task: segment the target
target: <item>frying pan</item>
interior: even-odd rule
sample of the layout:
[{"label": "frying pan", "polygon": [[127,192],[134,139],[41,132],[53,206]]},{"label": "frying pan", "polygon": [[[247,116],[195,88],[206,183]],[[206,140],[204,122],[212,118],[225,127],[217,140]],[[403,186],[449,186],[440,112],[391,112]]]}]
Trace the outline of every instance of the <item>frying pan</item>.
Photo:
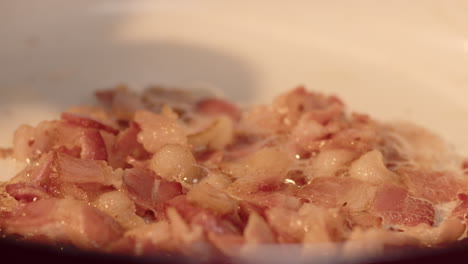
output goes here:
[{"label": "frying pan", "polygon": [[[276,94],[302,83],[311,89],[340,95],[351,109],[368,113],[380,120],[406,119],[429,128],[450,141],[461,154],[468,154],[468,143],[466,139],[468,108],[465,99],[468,95],[468,17],[468,3],[463,1],[376,1],[368,0],[346,1],[300,1],[290,4],[274,1],[254,1],[234,3],[220,3],[216,1],[177,0],[173,1],[141,0],[82,0],[78,1],[44,0],[40,1],[17,0],[0,2],[0,127],[0,146],[10,146],[13,132],[18,125],[53,118],[68,106],[91,102],[92,91],[125,82],[137,89],[152,84],[198,89],[212,89],[240,103],[266,102]],[[71,249],[56,250],[46,246],[1,239],[0,246],[2,256],[18,260],[47,260],[74,262],[125,263],[185,263],[193,261],[178,257],[135,258],[105,255]],[[443,249],[416,250],[375,259],[358,260],[363,263],[441,263],[464,260],[468,254],[466,241]],[[0,180],[6,180],[13,173],[2,166]]]}]

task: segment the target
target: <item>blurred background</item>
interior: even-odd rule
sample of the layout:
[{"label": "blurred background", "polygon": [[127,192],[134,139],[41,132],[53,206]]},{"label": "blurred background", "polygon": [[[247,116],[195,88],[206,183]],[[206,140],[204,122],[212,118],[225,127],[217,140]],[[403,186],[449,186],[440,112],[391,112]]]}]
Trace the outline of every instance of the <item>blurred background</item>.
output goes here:
[{"label": "blurred background", "polygon": [[52,118],[68,106],[91,102],[92,91],[125,83],[137,89],[153,84],[191,88],[204,88],[213,89],[240,103],[267,102],[276,94],[299,85],[305,85],[309,89],[340,95],[351,109],[368,113],[380,120],[410,120],[432,129],[457,146],[459,151],[468,155],[468,142],[465,131],[468,131],[468,32],[468,1],[404,0],[386,1],[356,0],[288,1],[210,1],[182,0],[161,1],[152,0],[17,0],[0,2],[0,142],[0,146],[10,146],[13,130],[21,123],[36,124],[40,119]]}]

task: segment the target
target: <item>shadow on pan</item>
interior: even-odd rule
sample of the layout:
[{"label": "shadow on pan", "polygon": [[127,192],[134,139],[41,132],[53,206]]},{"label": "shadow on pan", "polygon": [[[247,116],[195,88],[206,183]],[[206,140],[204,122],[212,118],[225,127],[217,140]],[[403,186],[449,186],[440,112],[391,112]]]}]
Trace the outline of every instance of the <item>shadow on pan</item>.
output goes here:
[{"label": "shadow on pan", "polygon": [[[193,264],[204,263],[202,264],[220,263],[233,264],[242,262],[234,260],[224,259],[213,259],[209,261],[202,261],[197,259],[180,256],[170,256],[134,257],[130,256],[106,254],[86,251],[68,247],[62,248],[27,242],[23,242],[8,238],[0,239],[0,252],[2,259],[13,260],[17,263],[26,263],[26,261],[37,261],[45,263],[65,263],[69,264],[78,263],[121,264],[125,263],[134,264],[157,263],[162,264]],[[449,247],[437,249],[418,249],[395,252],[391,254],[370,259],[330,261],[318,261],[310,260],[303,263],[352,264],[423,264],[434,263],[438,264],[455,263],[464,263],[468,258],[468,240],[467,239]]]}]

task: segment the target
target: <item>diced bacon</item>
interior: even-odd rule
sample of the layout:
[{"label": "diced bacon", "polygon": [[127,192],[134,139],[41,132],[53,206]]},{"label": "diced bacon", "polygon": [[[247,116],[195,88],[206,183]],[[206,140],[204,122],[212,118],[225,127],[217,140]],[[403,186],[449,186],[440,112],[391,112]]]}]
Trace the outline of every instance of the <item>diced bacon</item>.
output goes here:
[{"label": "diced bacon", "polygon": [[154,206],[152,198],[154,183],[156,179],[156,175],[152,172],[148,170],[138,169],[126,169],[123,178],[123,187],[128,193],[130,197],[134,200],[136,204],[145,208],[150,209]]},{"label": "diced bacon", "polygon": [[55,159],[53,152],[49,152],[41,157],[37,162],[32,165],[32,169],[29,172],[29,177],[30,181],[37,184],[41,184],[46,182],[49,175],[52,171],[52,166]]},{"label": "diced bacon", "polygon": [[62,146],[73,141],[76,141],[79,137],[76,132],[70,131],[58,121],[44,121],[39,123],[35,128],[28,125],[24,125],[18,128],[15,132],[13,143],[14,145],[14,157],[21,161],[25,161],[38,158],[41,154],[46,153],[54,149],[57,145]]},{"label": "diced bacon", "polygon": [[221,217],[216,215],[210,211],[206,209],[198,207],[188,202],[185,196],[179,196],[167,202],[167,206],[175,208],[177,211],[189,224],[194,225],[201,226],[205,232],[211,232],[222,235],[225,234],[238,234],[239,232],[235,226],[227,220]]},{"label": "diced bacon", "polygon": [[308,244],[335,242],[343,241],[347,238],[348,234],[351,229],[347,220],[346,215],[340,208],[327,209],[318,207],[311,204],[304,204],[299,211],[299,216],[302,223],[303,227],[306,232],[303,239],[303,243]]},{"label": "diced bacon", "polygon": [[445,245],[457,240],[462,236],[465,232],[466,227],[464,223],[458,219],[454,218],[448,218],[443,221],[436,227],[432,227],[426,224],[420,224],[414,227],[406,228],[405,233],[414,237],[415,237],[425,245],[432,246]]},{"label": "diced bacon", "polygon": [[14,184],[8,184],[6,187],[6,192],[14,198],[19,201],[26,202],[30,202],[41,199],[46,199],[50,197],[46,190],[40,186],[31,184],[23,183],[16,183]]},{"label": "diced bacon", "polygon": [[458,204],[452,212],[452,216],[455,217],[465,220],[468,220],[468,194],[464,193],[462,193],[458,195],[458,200],[459,200]]},{"label": "diced bacon", "polygon": [[220,235],[212,232],[208,234],[208,240],[220,251],[227,256],[234,257],[240,256],[239,255],[241,247],[245,242],[245,239],[240,235]]},{"label": "diced bacon", "polygon": [[377,139],[375,132],[371,129],[362,128],[364,129],[349,128],[351,129],[346,129],[335,134],[332,140],[329,145],[330,147],[335,148],[343,148],[352,150],[360,155],[373,149],[376,143]]},{"label": "diced bacon", "polygon": [[231,197],[224,192],[220,190],[205,182],[201,182],[193,186],[187,194],[188,201],[192,202],[197,205],[210,210],[215,213],[221,215],[225,215],[233,213],[237,210],[238,205],[236,201]]},{"label": "diced bacon", "polygon": [[101,134],[99,130],[93,129],[88,129],[83,131],[82,142],[82,149],[81,156],[83,159],[100,160],[107,160],[107,151],[105,143]]},{"label": "diced bacon", "polygon": [[113,118],[108,111],[107,111],[103,108],[99,106],[83,105],[79,106],[76,106],[68,108],[65,112],[70,113],[72,113],[89,117],[99,122],[104,123],[108,122],[113,119]]},{"label": "diced bacon", "polygon": [[30,164],[11,181],[6,186],[6,191],[14,198],[21,201],[28,202],[40,199],[44,199],[49,197],[49,194],[53,195],[54,194],[52,190],[56,183],[51,175],[55,158],[53,153],[49,152]]},{"label": "diced bacon", "polygon": [[[107,152],[105,143],[100,132],[96,128],[88,128],[85,126],[77,126],[65,121],[47,121],[41,123],[35,128],[25,126],[17,131],[15,138],[17,145],[15,157],[21,160],[28,159],[32,159],[36,158],[42,154],[52,151],[62,152],[76,157],[79,152],[82,158],[107,160]],[[76,116],[74,114],[66,113],[64,115]],[[94,126],[99,128],[99,124]],[[105,128],[103,131],[110,130]],[[88,126],[93,127],[93,125]]]},{"label": "diced bacon", "polygon": [[[60,120],[40,122],[36,127],[23,125],[14,134],[13,158],[27,163],[26,168],[8,182],[0,183],[0,233],[39,242],[63,243],[80,248],[142,256],[185,255],[204,263],[221,254],[241,258],[260,255],[273,244],[275,249],[290,248],[277,245],[296,243],[293,252],[320,262],[325,255],[347,254],[351,251],[371,253],[408,246],[437,246],[455,242],[465,233],[468,219],[468,181],[461,176],[468,171],[468,162],[457,156],[437,137],[418,127],[380,124],[366,115],[345,112],[344,105],[337,97],[306,91],[302,86],[277,97],[272,104],[250,107],[243,111],[236,105],[219,98],[199,96],[175,89],[152,88],[140,93],[130,92],[125,85],[95,94],[106,108],[88,107],[73,108],[62,114]],[[6,154],[0,148],[0,158]]]},{"label": "diced bacon", "polygon": [[205,166],[213,167],[220,163],[223,159],[225,155],[223,151],[216,151],[206,150],[208,151],[204,151],[196,153],[195,152],[195,156],[197,163],[202,164]]},{"label": "diced bacon", "polygon": [[219,171],[219,170],[214,169],[209,171],[207,175],[203,179],[200,183],[205,183],[209,184],[218,190],[225,191],[227,188],[232,182],[231,178],[224,174]]},{"label": "diced bacon", "polygon": [[117,135],[119,131],[116,129],[108,125],[106,125],[88,116],[73,113],[65,112],[61,114],[62,121],[63,120],[72,125],[81,127],[86,128],[90,128],[94,129],[103,130],[112,134]]},{"label": "diced bacon", "polygon": [[165,253],[169,253],[172,251],[176,252],[177,248],[176,242],[173,239],[168,222],[164,221],[142,225],[127,232],[125,234],[122,238],[111,245],[109,251],[114,253],[144,256],[153,256],[162,255]]},{"label": "diced bacon", "polygon": [[19,201],[10,195],[9,195],[7,191],[6,192],[7,183],[3,182],[4,183],[0,183],[0,227],[2,224],[2,219],[4,219],[9,215],[10,215],[13,210],[18,207],[19,204],[21,204]]},{"label": "diced bacon", "polygon": [[244,200],[240,200],[239,203],[239,208],[238,213],[241,220],[245,223],[247,223],[249,218],[250,214],[255,213],[265,218],[266,217],[265,210],[268,208],[253,203],[253,202],[246,201]]},{"label": "diced bacon", "polygon": [[352,151],[344,149],[330,149],[328,150],[323,150],[317,155],[311,159],[310,165],[306,166],[303,171],[308,180],[319,177],[331,177],[338,176],[343,170],[352,160],[356,158],[356,154]]},{"label": "diced bacon", "polygon": [[361,211],[361,212],[348,213],[348,219],[349,217],[350,224],[352,227],[356,227],[364,229],[373,228],[380,228],[382,225],[382,218],[380,217],[365,211]]},{"label": "diced bacon", "polygon": [[145,111],[137,111],[135,115],[134,121],[141,127],[141,131],[138,135],[138,140],[144,147],[148,151],[152,153],[156,152],[165,145],[170,144],[177,144],[185,147],[188,145],[186,133],[176,120],[166,116]]},{"label": "diced bacon", "polygon": [[281,115],[270,106],[258,106],[252,107],[245,112],[239,126],[250,134],[265,136],[266,135],[275,135],[278,133],[285,132],[288,130],[283,121]]},{"label": "diced bacon", "polygon": [[110,155],[109,162],[112,166],[119,167],[124,167],[128,157],[139,159],[144,159],[149,157],[149,153],[143,148],[142,144],[138,142],[137,137],[141,130],[137,123],[131,122],[128,128],[120,132],[115,141],[114,145],[112,146]]},{"label": "diced bacon", "polygon": [[441,203],[456,200],[457,194],[461,191],[462,187],[461,183],[457,181],[456,176],[449,172],[427,171],[407,170],[403,170],[399,173],[403,176],[403,179],[408,188],[413,195],[426,199],[434,203]]},{"label": "diced bacon", "polygon": [[263,210],[267,208],[271,208],[278,207],[290,209],[295,210],[299,208],[301,204],[300,200],[296,197],[285,194],[281,192],[259,192],[255,193],[237,193],[235,194],[237,198],[243,200],[241,201],[247,202],[253,205],[258,207],[258,209]]},{"label": "diced bacon", "polygon": [[213,116],[222,115],[227,115],[232,119],[236,121],[240,119],[241,113],[237,106],[219,98],[206,98],[196,103],[195,108],[196,111],[205,115]]},{"label": "diced bacon", "polygon": [[78,158],[80,158],[82,154],[81,154],[82,152],[81,147],[76,146],[71,148],[67,148],[66,146],[61,146],[54,150],[56,151],[54,152],[66,154],[73,157]]},{"label": "diced bacon", "polygon": [[157,203],[162,203],[182,194],[182,186],[181,184],[177,182],[160,179],[161,180],[157,180],[158,186],[157,194],[153,194],[153,200]]},{"label": "diced bacon", "polygon": [[178,181],[188,185],[191,185],[200,181],[201,179],[201,168],[197,164],[192,152],[184,146],[173,144],[166,144],[157,151],[152,157],[149,165],[150,169],[165,179]]},{"label": "diced bacon", "polygon": [[130,120],[135,117],[135,112],[146,108],[141,97],[131,91],[128,90],[126,86],[122,86],[117,89],[117,93],[115,93],[111,107],[112,113],[120,120]]},{"label": "diced bacon", "polygon": [[271,229],[263,218],[256,213],[252,213],[249,218],[248,222],[244,230],[244,236],[247,243],[258,244],[267,244],[275,242],[275,238],[273,233]]},{"label": "diced bacon", "polygon": [[328,106],[329,103],[324,95],[318,94],[306,91],[304,87],[299,87],[291,91],[276,97],[273,103],[275,110],[282,114],[284,124],[288,126],[294,126],[304,112],[306,112],[323,109]]},{"label": "diced bacon", "polygon": [[356,211],[368,209],[371,202],[375,196],[376,188],[370,184],[362,181],[347,177],[322,177],[313,179],[310,183],[299,188],[294,188],[290,189],[293,195],[299,198],[304,202],[311,203],[318,206],[327,208],[338,207],[345,205],[352,210]]},{"label": "diced bacon", "polygon": [[128,155],[137,157],[140,155],[136,155],[131,152],[137,151],[139,151],[143,152],[142,147],[142,146],[137,140],[137,136],[140,131],[141,133],[141,129],[136,122],[131,122],[128,128],[123,131],[119,134],[115,143],[114,148],[116,151],[120,151],[122,152],[127,151]]},{"label": "diced bacon", "polygon": [[[230,187],[232,192],[244,193],[248,194],[260,191],[276,190],[283,182],[287,175],[289,169],[293,163],[293,161],[286,151],[278,148],[264,148],[248,156],[241,160],[234,162],[223,164],[222,167],[223,172],[234,177],[239,177]],[[275,162],[271,162],[273,159]]]},{"label": "diced bacon", "polygon": [[145,209],[156,210],[156,206],[165,202],[183,193],[181,183],[164,180],[159,177],[150,170],[140,169],[132,168],[134,169],[127,169],[124,174],[123,179],[123,186],[135,203]]},{"label": "diced bacon", "polygon": [[297,124],[292,130],[290,138],[290,144],[293,152],[301,156],[310,151],[314,150],[315,146],[317,145],[316,141],[321,141],[319,140],[324,139],[330,135],[328,130],[326,127],[314,120],[309,118],[308,113],[306,113],[299,119]]},{"label": "diced bacon", "polygon": [[337,119],[344,116],[344,106],[338,103],[333,103],[329,105],[324,109],[311,111],[309,113],[309,118],[314,120],[323,125],[327,125],[328,124],[333,120]]},{"label": "diced bacon", "polygon": [[[202,224],[188,222],[178,213],[181,213],[174,208],[167,208],[167,214],[170,225],[170,229],[174,240],[178,245],[178,251],[190,256],[199,258],[208,259],[215,256],[216,252],[213,246],[209,244],[206,238],[206,233],[207,231]],[[209,222],[203,223],[206,227],[209,227],[211,221],[207,221]]]},{"label": "diced bacon", "polygon": [[195,108],[196,102],[211,95],[210,91],[202,90],[197,90],[196,92],[178,89],[174,87],[168,88],[157,86],[147,87],[140,95],[140,98],[146,110],[157,113],[167,114],[170,112],[179,116],[182,120],[190,122],[202,115],[195,113]]},{"label": "diced bacon", "polygon": [[134,202],[122,191],[111,191],[102,194],[95,200],[93,201],[93,205],[98,209],[112,217],[124,228],[127,229],[136,228],[141,225],[144,225],[144,220],[140,217],[135,214],[136,210]]},{"label": "diced bacon", "polygon": [[240,136],[238,135],[234,140],[232,144],[226,147],[224,151],[227,160],[235,160],[244,158],[258,151],[263,147],[265,147],[268,145],[269,139],[260,139],[256,137],[251,136],[251,137],[244,135]]},{"label": "diced bacon", "polygon": [[[127,157],[125,161],[127,163],[133,168],[145,169],[149,168],[150,162],[150,160],[138,160],[134,158],[130,157]],[[126,167],[125,165],[124,168]]]},{"label": "diced bacon", "polygon": [[29,125],[22,125],[17,128],[14,134],[13,143],[13,155],[16,159],[20,161],[24,161],[32,156],[33,151],[32,146],[34,143],[35,131],[33,127]]},{"label": "diced bacon", "polygon": [[361,180],[367,182],[377,184],[394,184],[398,183],[400,179],[397,174],[387,169],[384,163],[382,155],[380,151],[376,150],[372,150],[364,154],[351,164],[349,169],[349,173],[350,177]]},{"label": "diced bacon", "polygon": [[302,224],[296,211],[278,207],[267,209],[266,214],[266,219],[276,235],[276,240],[281,243],[297,243],[302,241],[305,231]]},{"label": "diced bacon", "polygon": [[431,226],[434,222],[435,211],[432,204],[424,200],[413,197],[408,194],[408,190],[394,185],[387,185],[379,188],[372,206],[372,210],[378,215],[382,217],[384,224],[395,225],[415,226],[421,223],[425,223]]},{"label": "diced bacon", "polygon": [[234,138],[234,125],[233,121],[229,118],[225,116],[219,116],[214,122],[203,130],[196,133],[188,136],[188,142],[196,149],[204,148],[216,150],[222,150],[227,146],[231,144]]},{"label": "diced bacon", "polygon": [[85,203],[72,200],[47,199],[30,203],[20,208],[4,221],[4,229],[7,234],[18,234],[26,239],[41,240],[45,240],[45,242],[64,243],[70,243],[80,248],[91,249],[96,249],[105,246],[119,238],[122,234],[122,229],[112,218],[102,213]]},{"label": "diced bacon", "polygon": [[75,158],[61,153],[57,154],[56,168],[60,178],[66,182],[80,184],[96,183],[97,184],[109,185],[111,183],[112,173],[112,168],[108,166],[105,161],[100,161],[80,159]]}]

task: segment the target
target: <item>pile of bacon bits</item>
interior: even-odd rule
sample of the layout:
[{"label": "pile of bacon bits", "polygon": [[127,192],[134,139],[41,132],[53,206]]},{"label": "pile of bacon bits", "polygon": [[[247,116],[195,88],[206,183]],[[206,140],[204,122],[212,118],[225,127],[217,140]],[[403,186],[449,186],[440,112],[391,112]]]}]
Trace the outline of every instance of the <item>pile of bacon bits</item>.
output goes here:
[{"label": "pile of bacon bits", "polygon": [[219,256],[240,256],[254,252],[266,244],[296,244],[304,256],[324,253],[313,249],[318,245],[328,244],[326,254],[348,256],[359,254],[378,254],[395,247],[434,247],[452,243],[464,237],[468,210],[468,179],[463,170],[468,166],[436,136],[411,124],[385,124],[374,121],[366,115],[345,112],[344,104],[336,96],[327,96],[298,88],[277,97],[271,104],[242,108],[225,100],[213,97],[200,97],[184,91],[158,88],[150,88],[138,94],[130,91],[125,86],[95,93],[102,106],[77,106],[62,114],[58,120],[44,121],[35,126],[23,125],[15,131],[11,157],[26,164],[24,170],[9,181],[0,185],[0,226],[3,234],[26,240],[63,245],[71,245],[82,249],[136,255],[178,254],[208,258]]}]

